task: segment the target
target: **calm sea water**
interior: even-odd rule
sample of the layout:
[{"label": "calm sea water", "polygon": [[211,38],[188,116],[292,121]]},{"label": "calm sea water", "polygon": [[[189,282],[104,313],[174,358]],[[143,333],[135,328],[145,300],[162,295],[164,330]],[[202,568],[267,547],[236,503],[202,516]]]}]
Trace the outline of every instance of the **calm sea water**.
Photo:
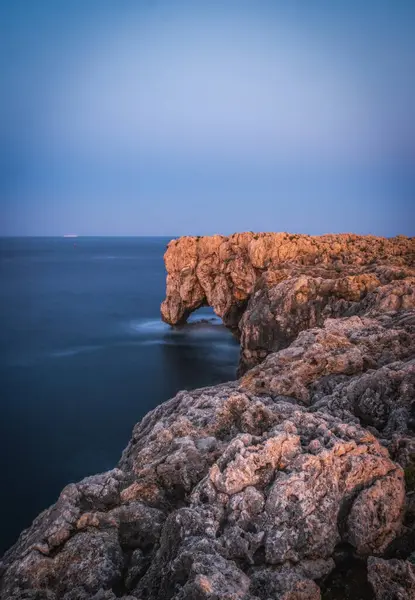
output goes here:
[{"label": "calm sea water", "polygon": [[214,384],[235,378],[239,349],[236,341],[217,319],[207,324],[196,321],[213,315],[207,308],[192,314],[192,322],[180,329],[173,329],[161,322],[158,309],[165,293],[165,274],[163,256],[168,238],[2,238],[0,242],[0,461],[1,483],[0,506],[0,553],[13,543],[20,532],[42,510],[55,501],[62,487],[87,475],[113,468],[129,439],[133,425],[148,411],[180,390]]}]

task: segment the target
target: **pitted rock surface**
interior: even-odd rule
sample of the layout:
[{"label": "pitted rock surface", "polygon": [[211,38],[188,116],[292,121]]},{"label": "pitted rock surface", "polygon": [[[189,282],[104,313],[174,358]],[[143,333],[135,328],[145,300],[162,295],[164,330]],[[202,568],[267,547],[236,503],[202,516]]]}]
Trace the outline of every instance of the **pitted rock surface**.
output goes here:
[{"label": "pitted rock surface", "polygon": [[289,347],[271,354],[259,365],[250,370],[241,380],[243,386],[251,391],[274,395],[281,394],[293,397],[306,404],[311,403],[311,387],[319,380],[330,375],[344,375],[348,376],[362,373],[370,369],[376,369],[394,361],[413,357],[415,350],[415,310],[384,316],[383,320],[364,317],[354,317],[326,320],[323,327],[302,331]]},{"label": "pitted rock surface", "polygon": [[104,593],[152,599],[185,598],[268,598],[271,592],[285,598],[320,597],[316,581],[334,569],[333,557],[338,544],[347,544],[359,556],[380,555],[401,530],[405,497],[402,469],[388,457],[388,453],[374,436],[356,424],[346,424],[330,414],[314,412],[284,398],[258,397],[233,384],[181,393],[146,416],[137,426],[117,470],[66,487],[56,505],[41,515],[2,560],[1,598],[25,598],[26,590],[36,591],[39,598],[72,598],[76,588],[81,599]]},{"label": "pitted rock surface", "polygon": [[232,324],[234,313],[249,298],[259,277],[265,272],[277,270],[282,281],[291,272],[302,268],[312,274],[330,272],[335,276],[352,274],[367,266],[374,270],[376,265],[382,264],[392,266],[398,274],[401,267],[413,265],[415,246],[414,239],[401,236],[389,239],[370,236],[359,236],[351,234],[312,236],[281,233],[259,233],[245,232],[226,237],[218,235],[202,237],[185,236],[170,242],[165,255],[167,282],[166,298],[162,306],[162,316],[167,323],[176,324],[183,322],[192,311],[208,303],[223,320]]},{"label": "pitted rock surface", "polygon": [[368,562],[368,577],[375,591],[376,596],[376,600],[415,600],[415,569],[414,565],[407,561],[395,560],[384,560],[377,558],[370,558]]},{"label": "pitted rock surface", "polygon": [[166,321],[177,325],[199,306],[210,303],[228,326],[240,333],[242,378],[235,382],[193,391],[183,391],[149,413],[137,425],[116,469],[65,487],[55,505],[41,513],[0,561],[0,600],[33,600],[271,600],[344,600],[345,583],[363,572],[365,600],[413,597],[413,560],[415,548],[415,379],[415,300],[413,270],[414,239],[400,237],[389,240],[351,235],[315,237],[249,233],[207,238],[182,238],[171,243],[166,253],[167,295],[161,311]]},{"label": "pitted rock surface", "polygon": [[332,317],[361,316],[415,308],[414,282],[415,238],[396,237],[390,239],[349,234],[313,236],[279,233],[257,233],[247,232],[229,236],[183,237],[170,242],[164,257],[167,273],[166,297],[161,307],[162,318],[169,324],[178,325],[186,321],[190,313],[202,306],[210,305],[241,340],[240,375],[260,362],[270,353],[288,346],[301,331],[324,324],[325,319]]},{"label": "pitted rock surface", "polygon": [[301,331],[322,326],[328,318],[348,317],[356,315],[376,318],[380,315],[415,309],[415,277],[409,275],[409,269],[398,272],[388,270],[389,277],[408,275],[404,278],[383,283],[386,273],[379,269],[373,273],[367,272],[356,275],[346,275],[336,278],[331,278],[309,275],[290,276],[275,285],[273,274],[268,273],[259,280],[239,323],[241,345],[240,374],[259,363],[270,353],[289,346]]}]

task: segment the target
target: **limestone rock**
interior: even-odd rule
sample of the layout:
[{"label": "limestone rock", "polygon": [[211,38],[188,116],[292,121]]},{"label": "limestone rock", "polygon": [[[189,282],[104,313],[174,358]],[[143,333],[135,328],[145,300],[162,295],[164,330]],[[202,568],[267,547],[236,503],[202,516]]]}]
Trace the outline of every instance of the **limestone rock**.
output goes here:
[{"label": "limestone rock", "polygon": [[231,236],[183,237],[169,243],[165,256],[167,279],[166,298],[161,307],[162,318],[168,323],[175,325],[185,322],[191,312],[202,306],[210,305],[241,340],[240,375],[259,363],[270,353],[287,347],[301,331],[323,326],[326,319],[357,315],[369,316],[415,308],[415,271],[413,267],[415,254],[415,238],[398,237],[389,239],[345,234],[339,235],[313,236],[250,232]]},{"label": "limestone rock", "polygon": [[241,380],[244,388],[260,393],[276,395],[281,394],[293,397],[306,404],[310,403],[310,388],[319,380],[330,375],[344,375],[348,376],[362,373],[370,369],[377,368],[395,360],[407,359],[415,354],[415,337],[413,333],[413,327],[408,324],[408,320],[415,321],[415,311],[405,311],[406,320],[403,324],[399,313],[382,321],[370,318],[353,317],[338,319],[327,319],[322,328],[315,328],[301,332],[289,347],[269,355],[264,362],[249,371]]},{"label": "limestone rock", "polygon": [[135,427],[117,468],[65,487],[55,505],[41,513],[0,561],[0,600],[243,600],[318,600],[329,589],[341,589],[342,577],[352,578],[356,563],[367,587],[367,575],[378,599],[414,597],[414,571],[408,559],[415,550],[414,502],[411,475],[415,459],[415,345],[414,240],[400,236],[391,240],[353,235],[305,236],[243,233],[228,237],[184,238],[171,242],[166,253],[167,291],[161,314],[168,323],[179,324],[197,307],[208,303],[241,338],[241,380],[179,394],[147,414]]},{"label": "limestone rock", "polygon": [[301,331],[323,326],[327,319],[357,315],[375,318],[380,314],[415,309],[415,277],[408,277],[383,284],[375,273],[363,273],[328,279],[320,276],[304,275],[291,275],[275,284],[269,271],[265,276],[259,280],[239,323],[241,343],[241,360],[239,370],[240,374],[259,363],[270,353],[286,347],[294,340]]},{"label": "limestone rock", "polygon": [[166,297],[161,310],[163,319],[170,324],[179,324],[185,321],[191,312],[204,305],[209,304],[227,325],[235,327],[260,275],[266,271],[288,267],[288,273],[295,267],[301,267],[307,270],[328,269],[337,276],[369,266],[381,264],[404,268],[413,263],[415,247],[413,238],[398,237],[389,239],[370,236],[359,236],[351,234],[312,236],[281,233],[259,233],[246,232],[227,237],[218,235],[207,237],[182,237],[169,243],[165,256],[167,275]]},{"label": "limestone rock", "polygon": [[[333,386],[329,393],[320,395],[319,384],[315,386],[311,393],[313,409],[327,411],[346,420],[350,420],[354,415],[365,427],[371,427],[381,439],[393,439],[394,434],[399,434],[401,438],[405,435],[412,435],[415,430],[415,359],[410,359],[403,361],[393,362],[376,369],[372,369],[361,375],[347,378],[340,382],[333,382]],[[394,452],[398,449],[393,448]]]},{"label": "limestone rock", "polygon": [[377,558],[369,558],[368,563],[368,578],[375,592],[376,600],[415,600],[415,569],[413,565],[407,561],[395,560],[384,560]]},{"label": "limestone rock", "polygon": [[109,593],[153,600],[202,598],[261,599],[271,592],[282,598],[319,598],[319,590],[314,582],[335,567],[333,560],[337,545],[346,543],[362,556],[381,554],[401,529],[405,496],[402,469],[392,462],[375,437],[357,425],[346,424],[329,413],[310,412],[300,404],[246,392],[237,383],[181,393],[150,413],[137,426],[117,470],[83,481],[64,491],[56,506],[42,514],[4,557],[0,598],[24,598],[27,589],[57,599],[78,590],[80,598]]}]

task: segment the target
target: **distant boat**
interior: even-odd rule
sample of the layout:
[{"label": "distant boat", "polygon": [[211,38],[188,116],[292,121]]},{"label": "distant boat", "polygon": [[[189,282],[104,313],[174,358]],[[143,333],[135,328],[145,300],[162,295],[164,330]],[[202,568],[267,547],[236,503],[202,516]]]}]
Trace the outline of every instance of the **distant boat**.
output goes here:
[{"label": "distant boat", "polygon": [[76,238],[79,236],[76,234],[64,234],[64,236],[62,237],[67,238]]}]

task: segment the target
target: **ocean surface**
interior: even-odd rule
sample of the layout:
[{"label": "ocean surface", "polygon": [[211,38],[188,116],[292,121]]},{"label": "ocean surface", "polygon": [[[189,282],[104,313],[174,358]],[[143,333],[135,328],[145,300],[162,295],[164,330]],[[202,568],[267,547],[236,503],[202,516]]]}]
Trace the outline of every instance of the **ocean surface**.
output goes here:
[{"label": "ocean surface", "polygon": [[[0,243],[0,462],[1,483],[0,504],[0,555],[12,544],[38,513],[55,501],[61,489],[68,483],[114,467],[129,439],[133,426],[144,414],[182,389],[188,389],[219,383],[235,378],[239,349],[236,341],[209,309],[201,309],[192,315],[189,324],[179,328],[172,328],[161,322],[159,309],[165,290],[165,274],[163,257],[168,238],[81,238],[1,238]],[[210,318],[209,324],[199,320]]]}]

